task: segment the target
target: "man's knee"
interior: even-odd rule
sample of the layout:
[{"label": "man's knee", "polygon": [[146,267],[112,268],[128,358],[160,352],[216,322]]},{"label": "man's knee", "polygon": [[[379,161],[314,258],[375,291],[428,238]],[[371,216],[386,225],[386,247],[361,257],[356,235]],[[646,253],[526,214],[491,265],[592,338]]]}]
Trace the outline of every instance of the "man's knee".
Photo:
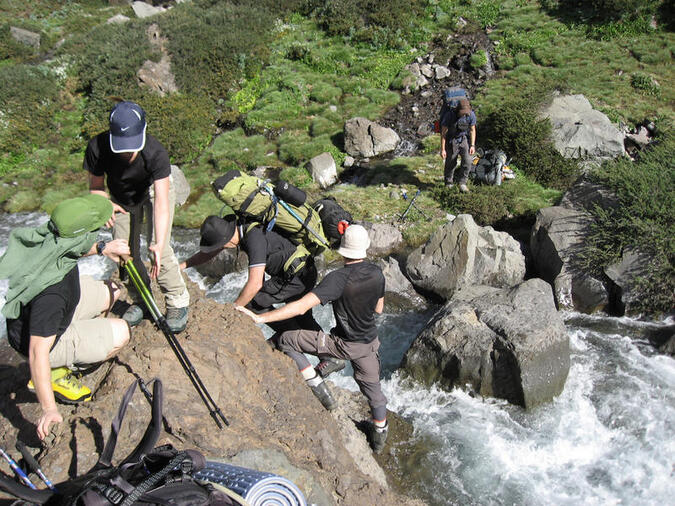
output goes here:
[{"label": "man's knee", "polygon": [[278,349],[284,352],[289,351],[297,351],[297,345],[299,330],[289,330],[281,333],[277,339],[278,345],[277,344]]},{"label": "man's knee", "polygon": [[125,320],[119,319],[109,319],[112,326],[113,342],[113,347],[115,352],[122,348],[129,342],[130,338],[130,329],[128,324]]}]

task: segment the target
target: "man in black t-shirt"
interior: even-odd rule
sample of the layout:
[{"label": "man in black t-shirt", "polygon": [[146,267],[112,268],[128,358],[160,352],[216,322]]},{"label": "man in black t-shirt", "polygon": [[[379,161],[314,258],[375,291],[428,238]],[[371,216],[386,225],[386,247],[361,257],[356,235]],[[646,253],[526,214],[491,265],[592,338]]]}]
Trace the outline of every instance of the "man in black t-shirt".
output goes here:
[{"label": "man in black t-shirt", "polygon": [[[225,248],[235,248],[239,246],[248,255],[248,279],[234,302],[235,306],[245,306],[257,315],[271,310],[274,304],[291,302],[305,295],[316,284],[317,272],[312,257],[304,246],[296,246],[287,239],[272,230],[266,231],[262,225],[256,223],[245,226],[238,224],[234,215],[229,215],[224,218],[209,215],[203,223],[200,230],[201,234],[200,251],[179,265],[183,269],[204,263],[214,257]],[[294,329],[305,329],[320,330],[321,328],[314,319],[311,312],[269,326],[275,331],[275,339],[282,331]],[[265,281],[265,274],[270,277]]]},{"label": "man in black t-shirt", "polygon": [[78,257],[99,254],[118,261],[120,255],[129,255],[128,243],[121,239],[96,243],[97,231],[112,215],[112,204],[105,198],[94,194],[63,201],[55,208],[48,223],[36,228],[27,227],[14,229],[11,233],[7,250],[0,260],[0,278],[9,277],[9,288],[6,302],[2,310],[7,319],[8,340],[11,346],[28,359],[31,375],[28,388],[36,393],[43,412],[37,422],[37,434],[43,440],[49,432],[50,424],[63,422],[54,399],[69,403],[82,402],[91,398],[91,391],[81,383],[72,371],[73,367],[101,362],[113,356],[128,342],[130,336],[128,324],[123,319],[95,317],[109,310],[121,293],[115,284],[95,280],[88,276],[80,276],[77,264]]},{"label": "man in black t-shirt", "polygon": [[[171,168],[168,153],[158,140],[146,133],[145,112],[137,103],[124,101],[117,104],[111,111],[109,120],[110,128],[90,140],[86,149],[83,166],[89,174],[90,193],[108,197],[105,188],[106,182],[114,210],[113,216],[106,225],[113,228],[113,238],[129,240],[134,263],[147,286],[150,282],[145,267],[140,258],[140,235],[144,214],[155,230],[147,233],[152,265],[150,277],[156,278],[165,297],[167,310],[166,321],[173,332],[180,332],[186,327],[188,314],[189,294],[170,243],[175,196],[171,182]],[[137,303],[128,308],[123,318],[133,325],[139,324],[143,317],[143,311]],[[138,301],[139,297],[132,288],[132,296]],[[155,242],[150,243],[151,235]]]},{"label": "man in black t-shirt", "polygon": [[365,260],[370,241],[366,230],[361,225],[350,225],[344,233],[338,252],[346,259],[343,267],[331,272],[314,288],[302,298],[281,308],[259,315],[240,307],[236,308],[252,317],[256,323],[267,323],[281,321],[301,315],[319,304],[332,303],[336,324],[329,334],[313,330],[293,330],[284,332],[279,338],[278,348],[292,358],[311,389],[326,409],[333,410],[337,405],[321,376],[314,369],[304,354],[350,360],[354,370],[354,377],[361,391],[368,399],[372,415],[371,445],[378,454],[383,448],[387,437],[386,400],[380,385],[379,340],[377,334],[375,315],[383,311],[385,282],[381,268]]}]

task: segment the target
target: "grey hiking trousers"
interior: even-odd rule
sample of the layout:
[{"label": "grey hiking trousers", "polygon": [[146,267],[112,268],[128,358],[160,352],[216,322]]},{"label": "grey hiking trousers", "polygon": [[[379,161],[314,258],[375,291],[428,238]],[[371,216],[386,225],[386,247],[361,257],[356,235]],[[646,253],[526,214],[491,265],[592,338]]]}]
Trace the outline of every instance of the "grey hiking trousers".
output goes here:
[{"label": "grey hiking trousers", "polygon": [[454,179],[458,156],[461,157],[460,170],[457,179],[458,184],[466,184],[472,163],[472,157],[469,153],[469,142],[466,136],[462,136],[460,142],[456,139],[448,139],[446,142],[446,151],[447,155],[445,160],[444,171],[444,179],[446,185],[452,184]]},{"label": "grey hiking trousers", "polygon": [[278,341],[278,348],[292,358],[300,371],[311,365],[303,353],[307,353],[321,358],[332,357],[351,361],[354,372],[354,378],[363,394],[368,400],[373,416],[376,420],[382,420],[386,418],[386,404],[387,400],[382,391],[380,381],[379,338],[369,343],[350,342],[322,331],[302,330],[293,330],[282,333]]}]

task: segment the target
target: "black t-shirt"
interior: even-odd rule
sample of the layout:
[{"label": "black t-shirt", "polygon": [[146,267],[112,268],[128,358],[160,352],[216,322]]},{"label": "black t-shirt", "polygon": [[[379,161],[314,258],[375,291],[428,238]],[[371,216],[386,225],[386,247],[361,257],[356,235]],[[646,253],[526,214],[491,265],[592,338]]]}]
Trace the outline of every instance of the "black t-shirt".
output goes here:
[{"label": "black t-shirt", "polygon": [[114,201],[124,206],[133,206],[143,201],[148,194],[148,190],[154,181],[168,177],[171,173],[170,161],[167,151],[157,139],[147,134],[144,148],[130,165],[111,150],[110,143],[109,130],[91,139],[87,146],[83,163],[84,169],[96,176],[106,176],[107,186]]},{"label": "black t-shirt", "polygon": [[289,258],[295,253],[296,246],[284,237],[272,230],[268,231],[263,230],[261,226],[255,226],[243,234],[243,239],[241,242],[242,249],[247,253],[249,261],[249,267],[265,265],[265,271],[271,276],[279,276],[283,275],[284,265]]},{"label": "black t-shirt", "polygon": [[28,355],[30,335],[45,337],[57,335],[54,346],[70,324],[80,297],[79,271],[77,265],[60,281],[46,288],[26,305],[22,305],[19,319],[7,319],[8,340],[11,346],[25,356]]},{"label": "black t-shirt", "polygon": [[328,274],[312,291],[319,299],[323,305],[332,301],[336,327],[330,332],[348,341],[369,343],[377,337],[377,330],[375,320],[375,310],[378,300],[384,296],[385,282],[384,275],[379,267],[366,261],[348,264]]}]

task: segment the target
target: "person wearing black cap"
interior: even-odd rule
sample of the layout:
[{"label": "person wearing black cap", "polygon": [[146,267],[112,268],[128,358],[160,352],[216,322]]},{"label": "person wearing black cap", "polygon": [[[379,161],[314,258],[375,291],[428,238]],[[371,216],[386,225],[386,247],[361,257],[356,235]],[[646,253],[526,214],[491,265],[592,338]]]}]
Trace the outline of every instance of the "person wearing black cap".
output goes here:
[{"label": "person wearing black cap", "polygon": [[[245,306],[258,315],[273,309],[273,305],[296,300],[306,294],[316,283],[317,273],[312,256],[304,246],[296,246],[287,239],[272,230],[267,231],[259,224],[250,224],[246,227],[238,224],[235,215],[228,215],[223,218],[213,215],[206,218],[201,227],[200,251],[180,264],[182,269],[203,263],[214,257],[225,248],[235,248],[239,246],[247,253],[249,265],[247,281],[234,302],[235,306]],[[291,329],[305,329],[320,330],[320,327],[313,317],[311,312],[289,320],[269,325],[275,332],[274,340],[280,332]],[[269,275],[269,279],[265,280],[265,272]]]},{"label": "person wearing black cap", "polygon": [[[90,192],[108,197],[105,188],[106,183],[114,209],[113,215],[106,225],[113,228],[113,237],[129,240],[134,263],[145,283],[149,285],[149,277],[140,257],[140,236],[144,213],[148,222],[148,242],[152,265],[150,277],[157,280],[164,295],[167,309],[166,320],[172,331],[180,332],[187,326],[189,294],[170,243],[175,196],[171,182],[171,168],[168,153],[159,141],[146,132],[147,125],[144,110],[135,102],[123,101],[114,106],[109,117],[109,129],[90,140],[86,149],[84,160],[84,169],[89,172]],[[122,317],[132,325],[138,324],[143,318],[143,311],[138,304],[132,304]],[[141,300],[134,290],[129,290],[135,301]],[[151,235],[155,242],[150,243]]]},{"label": "person wearing black cap", "polygon": [[441,156],[444,160],[444,179],[446,187],[452,187],[457,163],[458,156],[461,156],[461,168],[458,179],[460,192],[468,193],[467,183],[472,161],[472,157],[475,152],[476,134],[476,116],[467,98],[461,98],[457,108],[448,110],[441,119]]}]

